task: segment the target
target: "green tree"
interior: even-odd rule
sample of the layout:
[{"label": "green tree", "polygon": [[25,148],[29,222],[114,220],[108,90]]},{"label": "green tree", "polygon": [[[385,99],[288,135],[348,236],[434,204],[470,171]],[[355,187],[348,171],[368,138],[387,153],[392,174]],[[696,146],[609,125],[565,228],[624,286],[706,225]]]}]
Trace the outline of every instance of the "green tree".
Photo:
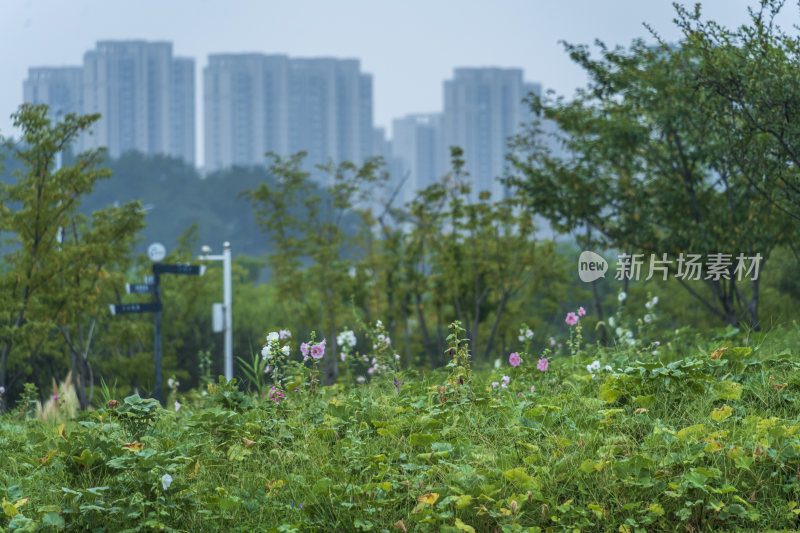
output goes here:
[{"label": "green tree", "polygon": [[610,50],[599,43],[601,59],[591,58],[587,46],[567,46],[570,56],[590,74],[590,85],[571,102],[560,100],[534,103],[535,110],[558,125],[566,157],[556,157],[529,135],[518,138],[511,161],[517,175],[508,180],[525,191],[529,205],[563,229],[590,228],[607,245],[628,253],[663,259],[664,254],[673,259],[668,270],[675,275],[681,265],[675,260],[683,253],[698,253],[705,261],[718,253],[731,254],[720,277],[703,272],[701,283],[678,278],[682,286],[710,312],[729,325],[744,320],[758,328],[758,279],[748,283],[736,270],[738,257],[762,256],[761,269],[773,249],[790,230],[783,216],[754,191],[752,169],[738,165],[724,134],[716,127],[712,117],[725,112],[724,102],[709,90],[695,83],[697,72],[702,69],[704,58],[688,46],[654,47],[636,40],[630,48]]},{"label": "green tree", "polygon": [[[14,125],[22,130],[22,142],[12,148],[13,156],[24,163],[24,172],[18,175],[16,183],[0,185],[0,230],[9,235],[7,241],[14,250],[5,255],[0,284],[2,302],[0,314],[0,385],[6,386],[9,358],[15,349],[18,355],[24,350],[37,351],[46,346],[67,345],[73,377],[82,407],[89,405],[85,390],[89,379],[88,360],[94,322],[105,314],[103,300],[118,279],[108,275],[108,271],[124,263],[136,233],[142,226],[142,215],[137,203],[95,212],[90,221],[77,213],[80,203],[97,181],[110,176],[108,169],[96,168],[102,157],[102,150],[91,150],[78,155],[73,165],[55,170],[57,154],[65,151],[80,133],[87,130],[100,116],[68,114],[61,122],[54,124],[47,118],[47,107],[25,104],[13,115]],[[60,342],[54,332],[60,332]]]}]

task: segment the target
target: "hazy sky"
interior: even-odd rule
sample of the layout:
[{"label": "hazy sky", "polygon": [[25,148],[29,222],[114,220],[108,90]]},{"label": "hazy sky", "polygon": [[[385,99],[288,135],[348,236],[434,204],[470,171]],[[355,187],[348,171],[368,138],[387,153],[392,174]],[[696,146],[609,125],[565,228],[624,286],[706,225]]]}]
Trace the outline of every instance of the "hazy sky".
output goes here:
[{"label": "hazy sky", "polygon": [[[22,100],[22,83],[30,66],[81,65],[84,52],[94,47],[96,41],[108,39],[172,40],[175,55],[192,57],[196,60],[198,149],[202,146],[202,71],[209,53],[228,52],[284,53],[294,56],[360,57],[363,71],[374,75],[374,113],[376,125],[390,127],[392,119],[409,113],[441,111],[444,79],[450,78],[454,67],[471,66],[521,67],[527,81],[536,81],[567,96],[586,81],[582,71],[571,63],[558,42],[591,43],[598,38],[609,44],[629,44],[633,38],[649,36],[642,23],[646,22],[668,40],[678,39],[679,33],[672,21],[675,12],[670,1],[656,0],[331,0],[255,1],[251,0],[0,0],[0,135],[14,135],[9,116]],[[747,21],[746,7],[757,3],[752,0],[703,0],[704,13],[730,27]],[[782,14],[783,27],[800,22],[797,5],[789,1]]]}]

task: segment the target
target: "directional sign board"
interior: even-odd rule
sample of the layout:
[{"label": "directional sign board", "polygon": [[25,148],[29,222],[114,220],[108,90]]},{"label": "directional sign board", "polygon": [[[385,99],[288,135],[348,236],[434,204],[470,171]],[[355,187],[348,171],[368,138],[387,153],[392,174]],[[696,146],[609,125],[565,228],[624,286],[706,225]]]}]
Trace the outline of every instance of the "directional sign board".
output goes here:
[{"label": "directional sign board", "polygon": [[154,274],[164,274],[168,273],[173,274],[202,275],[206,269],[205,265],[188,265],[162,264],[157,263],[152,265]]},{"label": "directional sign board", "polygon": [[109,305],[112,315],[128,314],[152,312],[156,312],[161,310],[161,306],[160,303],[149,302],[147,303],[135,303],[131,304]]},{"label": "directional sign board", "polygon": [[153,284],[141,283],[132,284],[130,283],[126,283],[126,292],[129,294],[146,294],[155,292],[155,287]]}]

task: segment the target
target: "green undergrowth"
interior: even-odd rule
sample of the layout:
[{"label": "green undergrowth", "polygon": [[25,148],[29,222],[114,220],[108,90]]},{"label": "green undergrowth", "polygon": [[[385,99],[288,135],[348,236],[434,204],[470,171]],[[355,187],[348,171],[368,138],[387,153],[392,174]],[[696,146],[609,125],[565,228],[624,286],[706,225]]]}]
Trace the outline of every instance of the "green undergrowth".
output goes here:
[{"label": "green undergrowth", "polygon": [[[0,530],[7,531],[638,531],[734,531],[797,528],[800,511],[800,363],[797,358],[798,332],[795,328],[737,345],[725,339],[678,354],[612,349],[595,351],[592,358],[555,358],[543,372],[533,362],[470,373],[461,353],[455,366],[424,374],[408,371],[382,377],[367,385],[338,385],[317,390],[289,390],[280,402],[247,394],[225,380],[183,396],[180,411],[167,410],[135,395],[57,425],[8,416],[0,418]],[[601,368],[586,369],[597,358]]]}]

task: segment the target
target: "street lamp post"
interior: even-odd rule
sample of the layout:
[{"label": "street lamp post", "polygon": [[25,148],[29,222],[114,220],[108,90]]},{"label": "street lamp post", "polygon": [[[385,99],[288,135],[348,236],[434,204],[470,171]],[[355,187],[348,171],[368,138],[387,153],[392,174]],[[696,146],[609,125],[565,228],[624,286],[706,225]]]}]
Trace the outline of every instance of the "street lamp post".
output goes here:
[{"label": "street lamp post", "polygon": [[224,249],[222,255],[210,255],[211,249],[207,246],[202,246],[202,253],[197,259],[204,261],[223,261],[223,317],[224,345],[224,371],[226,379],[229,380],[233,378],[232,329],[232,292],[231,269],[231,245],[227,240],[223,245]]}]

